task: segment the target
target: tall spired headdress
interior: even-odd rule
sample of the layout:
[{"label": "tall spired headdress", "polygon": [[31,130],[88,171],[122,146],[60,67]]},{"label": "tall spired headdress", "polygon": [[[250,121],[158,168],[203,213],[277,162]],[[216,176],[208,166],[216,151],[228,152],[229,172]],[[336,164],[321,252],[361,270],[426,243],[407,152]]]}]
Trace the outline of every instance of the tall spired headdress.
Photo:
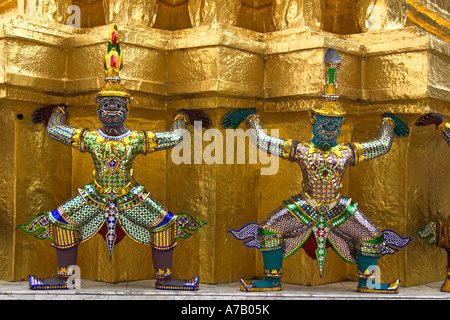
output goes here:
[{"label": "tall spired headdress", "polygon": [[338,69],[342,61],[341,57],[334,49],[330,48],[326,51],[324,58],[325,66],[325,76],[324,91],[320,105],[311,108],[312,112],[319,115],[341,117],[345,116],[345,112],[338,101],[339,96],[337,94],[337,75]]},{"label": "tall spired headdress", "polygon": [[97,97],[111,96],[120,97],[130,98],[130,94],[129,94],[121,83],[120,74],[121,69],[122,71],[123,62],[122,55],[120,49],[118,28],[115,23],[111,28],[109,35],[109,39],[108,44],[107,51],[105,55],[104,67],[106,75],[105,79],[105,84],[97,94]]}]

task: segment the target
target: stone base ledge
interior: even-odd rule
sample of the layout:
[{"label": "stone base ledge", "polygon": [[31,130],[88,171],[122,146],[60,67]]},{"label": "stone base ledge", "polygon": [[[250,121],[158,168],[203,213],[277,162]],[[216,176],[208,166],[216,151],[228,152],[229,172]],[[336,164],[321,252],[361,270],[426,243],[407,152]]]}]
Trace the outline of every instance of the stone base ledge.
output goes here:
[{"label": "stone base ledge", "polygon": [[155,280],[143,280],[113,284],[88,280],[82,280],[80,289],[68,290],[52,290],[34,291],[28,289],[28,281],[12,282],[0,281],[0,300],[14,299],[25,300],[109,300],[220,300],[229,300],[235,303],[247,300],[260,300],[268,303],[272,300],[382,300],[386,299],[395,300],[409,299],[414,300],[450,300],[450,293],[440,291],[441,282],[436,282],[409,287],[401,287],[398,294],[371,294],[356,292],[357,282],[347,281],[314,286],[306,286],[291,284],[282,284],[282,291],[274,292],[240,292],[238,282],[210,285],[201,282],[199,290],[194,292],[180,291],[166,291],[154,289]]}]

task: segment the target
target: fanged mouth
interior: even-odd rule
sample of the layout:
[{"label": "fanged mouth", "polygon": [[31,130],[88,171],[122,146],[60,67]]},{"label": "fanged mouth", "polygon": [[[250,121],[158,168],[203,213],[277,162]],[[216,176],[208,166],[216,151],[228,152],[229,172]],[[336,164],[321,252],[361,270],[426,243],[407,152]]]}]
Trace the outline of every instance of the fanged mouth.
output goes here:
[{"label": "fanged mouth", "polygon": [[327,139],[333,139],[337,137],[338,133],[337,131],[318,130],[318,134],[323,137]]},{"label": "fanged mouth", "polygon": [[99,117],[102,123],[110,125],[123,123],[125,118],[125,114],[123,111],[119,110],[104,110],[100,112]]},{"label": "fanged mouth", "polygon": [[121,111],[102,111],[102,117],[105,117],[106,119],[107,116],[114,117],[114,116],[123,117],[123,112]]}]

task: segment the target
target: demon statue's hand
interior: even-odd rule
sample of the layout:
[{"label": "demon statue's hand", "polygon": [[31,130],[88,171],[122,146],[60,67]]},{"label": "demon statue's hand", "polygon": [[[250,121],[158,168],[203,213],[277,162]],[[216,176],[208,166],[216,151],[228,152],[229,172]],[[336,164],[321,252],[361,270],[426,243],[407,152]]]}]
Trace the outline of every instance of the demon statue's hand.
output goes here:
[{"label": "demon statue's hand", "polygon": [[229,113],[225,115],[222,119],[222,126],[225,128],[229,128],[236,129],[249,115],[253,114],[257,114],[257,113],[256,109],[252,108],[247,108],[249,109],[239,109],[235,111]]},{"label": "demon statue's hand", "polygon": [[416,126],[427,126],[433,124],[434,124],[437,126],[444,121],[444,118],[442,114],[438,113],[430,113],[423,115],[418,119],[416,120],[415,125]]},{"label": "demon statue's hand", "polygon": [[34,111],[32,116],[32,120],[34,124],[43,123],[46,127],[47,125],[49,120],[54,110],[58,107],[62,108],[67,114],[67,107],[64,105],[52,105],[40,108],[39,108]]},{"label": "demon statue's hand", "polygon": [[394,133],[397,137],[404,137],[408,136],[409,132],[409,129],[406,123],[397,116],[395,114],[389,113],[384,113],[382,116],[383,118],[388,117],[394,120],[395,124]]},{"label": "demon statue's hand", "polygon": [[209,116],[205,113],[195,110],[180,109],[178,112],[179,114],[183,114],[187,116],[189,119],[189,123],[194,126],[194,122],[202,122],[202,127],[205,128],[209,128],[211,125],[211,120]]}]

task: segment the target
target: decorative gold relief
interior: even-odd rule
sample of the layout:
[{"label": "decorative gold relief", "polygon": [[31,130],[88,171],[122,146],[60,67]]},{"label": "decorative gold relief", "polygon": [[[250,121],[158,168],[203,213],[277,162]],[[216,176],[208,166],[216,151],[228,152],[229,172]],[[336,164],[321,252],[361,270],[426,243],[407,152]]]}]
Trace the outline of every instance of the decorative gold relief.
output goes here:
[{"label": "decorative gold relief", "polygon": [[356,17],[359,28],[364,32],[378,30],[389,29],[389,30],[401,28],[405,26],[407,14],[406,0],[358,0],[356,7]]},{"label": "decorative gold relief", "polygon": [[188,8],[190,20],[193,27],[197,27],[203,25],[207,25],[215,23],[221,23],[231,25],[235,25],[237,20],[238,14],[240,10],[241,6],[241,0],[189,0],[188,3]]},{"label": "decorative gold relief", "polygon": [[72,0],[25,0],[23,3],[24,6],[23,11],[25,17],[39,20],[44,21],[61,23],[65,23],[69,15],[67,12],[67,8],[72,4]]},{"label": "decorative gold relief", "polygon": [[139,25],[152,27],[155,22],[158,9],[157,0],[103,0],[103,5],[106,23],[110,23]]},{"label": "decorative gold relief", "polygon": [[303,6],[304,0],[273,0],[273,19],[276,30],[281,30],[291,28],[304,26],[305,24],[303,13]]},{"label": "decorative gold relief", "polygon": [[387,25],[387,29],[391,30],[405,27],[406,23],[407,15],[407,7],[406,0],[388,0],[388,4]]},{"label": "decorative gold relief", "polygon": [[322,30],[323,27],[322,18],[324,11],[324,0],[303,0],[303,18],[306,26],[313,28]]},{"label": "decorative gold relief", "polygon": [[215,0],[192,0],[188,2],[188,9],[191,23],[194,28],[199,26],[213,23],[214,19],[215,4]]},{"label": "decorative gold relief", "polygon": [[358,0],[356,8],[357,12],[356,16],[358,25],[360,29],[364,32],[374,30],[378,30],[386,28],[387,16],[387,0]]}]

